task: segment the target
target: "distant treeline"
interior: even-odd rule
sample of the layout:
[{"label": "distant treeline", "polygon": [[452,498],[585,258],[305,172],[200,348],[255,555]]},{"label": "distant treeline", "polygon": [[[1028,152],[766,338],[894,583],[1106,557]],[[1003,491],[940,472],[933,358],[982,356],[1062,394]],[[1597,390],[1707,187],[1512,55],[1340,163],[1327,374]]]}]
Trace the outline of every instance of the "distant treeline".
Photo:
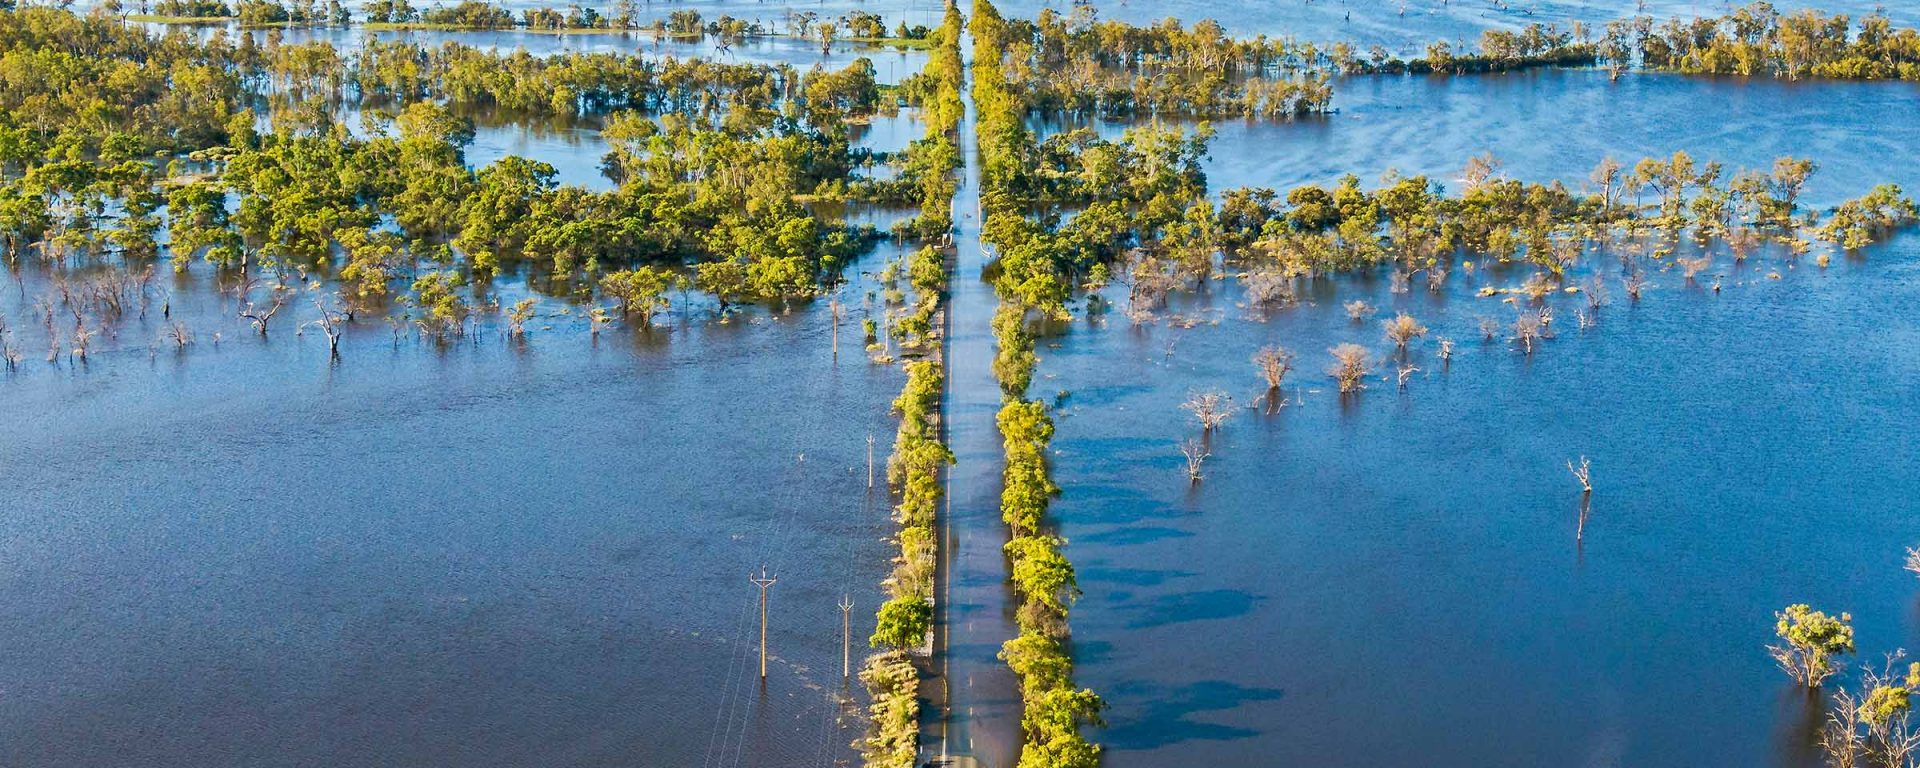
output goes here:
[{"label": "distant treeline", "polygon": [[[371,41],[351,60],[324,42],[256,45],[253,36],[154,34],[105,18],[31,7],[0,17],[0,257],[70,263],[103,260],[134,266],[162,258],[181,271],[200,261],[224,270],[297,270],[338,278],[348,307],[377,305],[409,285],[443,294],[445,281],[482,283],[502,271],[527,268],[541,289],[576,297],[609,296],[640,323],[674,287],[702,289],[726,303],[810,297],[878,235],[816,212],[810,201],[857,199],[872,193],[851,171],[876,158],[851,146],[847,122],[873,114],[881,102],[871,63],[861,58],[838,70],[646,59],[602,54],[494,54],[463,46]],[[468,168],[464,151],[475,135],[471,115],[493,109],[535,116],[598,115],[610,148],[602,167],[617,188],[603,192],[559,184],[549,164],[511,156],[479,169]],[[348,104],[362,108],[363,130],[351,133],[337,117]]]},{"label": "distant treeline", "polygon": [[[359,6],[358,20],[371,25],[465,30],[524,29],[544,31],[647,31],[671,36],[712,36],[733,39],[749,36],[779,34],[819,40],[824,44],[839,39],[876,43],[916,43],[928,41],[930,29],[901,23],[889,28],[881,16],[865,11],[853,11],[838,17],[822,18],[814,11],[789,11],[780,29],[726,15],[708,19],[693,9],[674,10],[665,17],[644,22],[640,5],[634,0],[619,0],[606,10],[586,5],[526,9],[517,15],[500,4],[476,0],[417,8],[407,0],[372,0]],[[338,0],[294,0],[287,2],[271,0],[161,0],[130,3],[125,0],[108,0],[97,7],[109,15],[132,14],[163,20],[236,20],[243,26],[348,26],[356,20],[354,12]]]},{"label": "distant treeline", "polygon": [[1760,1],[1723,17],[1657,22],[1646,16],[1608,24],[1599,37],[1589,25],[1530,25],[1518,30],[1486,30],[1472,47],[1438,40],[1413,57],[1399,56],[1380,45],[1361,50],[1348,43],[1318,44],[1287,38],[1231,38],[1218,23],[1205,19],[1188,25],[1171,18],[1144,27],[1095,17],[1092,7],[1079,4],[1066,16],[1044,8],[1034,20],[1007,20],[1006,50],[998,52],[1010,79],[1020,84],[1027,109],[1039,112],[1073,112],[1119,117],[1299,116],[1330,112],[1335,80],[1338,75],[1497,73],[1544,67],[1606,66],[1617,74],[1637,66],[1661,71],[1791,78],[1816,77],[1859,79],[1920,78],[1920,35],[1911,29],[1894,29],[1884,15],[1868,15],[1856,25],[1846,16],[1807,11],[1784,15]]},{"label": "distant treeline", "polygon": [[1920,80],[1920,33],[1910,28],[1896,28],[1880,12],[1863,17],[1856,25],[1848,16],[1807,10],[1782,15],[1768,2],[1754,2],[1720,18],[1674,19],[1658,24],[1647,16],[1609,24],[1598,46],[1603,59],[1612,67],[1628,67],[1636,63],[1651,69],[1691,73],[1787,78],[1886,79]]}]

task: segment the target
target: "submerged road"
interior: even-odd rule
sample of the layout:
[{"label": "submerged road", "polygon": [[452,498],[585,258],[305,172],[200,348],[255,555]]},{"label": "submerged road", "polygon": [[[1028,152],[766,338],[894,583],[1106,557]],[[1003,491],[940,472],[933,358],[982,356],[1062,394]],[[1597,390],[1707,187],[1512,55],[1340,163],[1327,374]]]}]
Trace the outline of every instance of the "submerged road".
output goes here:
[{"label": "submerged road", "polygon": [[[923,710],[923,757],[934,764],[1009,768],[1016,763],[1020,745],[1020,701],[1014,674],[997,656],[1002,644],[1017,633],[1002,546],[1008,539],[999,513],[1004,453],[995,418],[1001,405],[999,386],[991,368],[995,350],[990,324],[998,299],[981,274],[989,260],[980,243],[980,165],[975,108],[969,83],[962,88],[963,113],[959,141],[965,164],[954,202],[955,252],[948,304],[946,344],[947,386],[943,417],[956,464],[948,470],[941,561],[935,581],[938,592],[933,664],[936,681],[926,691],[933,705]],[[963,60],[972,65],[972,36],[965,34],[960,45]]]}]

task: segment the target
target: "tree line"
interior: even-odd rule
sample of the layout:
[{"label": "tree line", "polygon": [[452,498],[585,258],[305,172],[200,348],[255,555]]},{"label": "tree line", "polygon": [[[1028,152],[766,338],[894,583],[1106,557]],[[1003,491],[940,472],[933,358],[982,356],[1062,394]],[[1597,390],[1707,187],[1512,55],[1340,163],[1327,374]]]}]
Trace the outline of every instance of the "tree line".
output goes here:
[{"label": "tree line", "polygon": [[[912,768],[918,759],[919,719],[917,654],[929,643],[933,617],[934,579],[939,543],[935,523],[942,491],[940,472],[954,460],[938,427],[944,384],[944,364],[937,358],[908,363],[906,385],[893,407],[901,418],[886,472],[890,486],[900,494],[895,516],[900,553],[885,584],[890,598],[878,609],[871,645],[881,650],[865,660],[860,676],[871,698],[869,735],[863,743],[864,764],[878,768]],[[958,9],[949,2],[942,26],[933,33],[934,50],[927,67],[909,87],[926,127],[926,136],[912,144],[903,172],[903,191],[918,194],[921,213],[907,231],[928,244],[910,256],[907,273],[916,294],[914,309],[899,322],[904,344],[937,351],[936,324],[947,288],[946,252],[934,244],[950,233],[954,175],[961,162],[955,145],[961,112],[959,103],[964,74],[958,47],[962,24]]]},{"label": "tree line", "polygon": [[1232,38],[1212,19],[1185,25],[1173,17],[1145,26],[1100,19],[1091,5],[1076,5],[1067,15],[1045,8],[1032,20],[1009,20],[1003,64],[1031,112],[1129,117],[1294,117],[1332,112],[1335,77],[1394,74],[1458,75],[1515,71],[1534,68],[1605,66],[1617,76],[1636,66],[1659,71],[1789,78],[1920,79],[1920,32],[1894,28],[1883,14],[1866,15],[1856,27],[1848,17],[1808,10],[1782,15],[1766,2],[1756,2],[1723,16],[1656,22],[1649,16],[1608,23],[1602,31],[1577,21],[1567,27],[1534,23],[1518,30],[1485,30],[1472,44],[1436,40],[1411,57],[1378,45],[1362,50],[1347,41],[1322,44],[1285,37]]},{"label": "tree line", "polygon": [[[928,28],[899,23],[890,28],[879,14],[856,10],[837,17],[823,18],[815,11],[788,11],[780,28],[727,15],[709,19],[694,9],[677,9],[662,18],[647,20],[636,0],[618,0],[605,10],[588,5],[528,8],[516,14],[503,5],[482,0],[463,0],[455,4],[418,7],[407,0],[370,0],[359,5],[359,19],[369,27],[387,29],[492,30],[521,29],[552,32],[648,32],[658,37],[715,37],[725,44],[753,36],[781,35],[817,41],[827,50],[835,40],[919,48],[930,44]],[[251,0],[141,0],[131,4],[124,0],[106,0],[95,7],[105,14],[139,20],[175,23],[235,22],[242,28],[273,27],[347,27],[355,23],[354,11],[337,0]]]},{"label": "tree line", "polygon": [[[163,259],[179,272],[204,261],[222,275],[292,274],[334,279],[347,316],[401,299],[428,308],[434,335],[461,329],[474,307],[446,286],[483,290],[500,273],[525,272],[534,288],[573,299],[611,299],[618,312],[645,326],[669,290],[702,289],[722,305],[811,297],[881,233],[816,213],[816,202],[874,197],[852,169],[887,158],[852,148],[846,122],[872,114],[881,102],[871,63],[862,58],[838,70],[686,62],[646,63],[634,56],[487,54],[468,47],[373,43],[350,61],[325,44],[255,45],[250,35],[199,42],[179,33],[150,34],[104,19],[33,7],[0,15],[0,76],[19,87],[0,88],[0,252],[11,262],[146,264]],[[553,112],[599,114],[610,149],[601,166],[617,187],[604,193],[558,183],[552,165],[514,156],[474,170],[464,160],[477,112],[543,104]],[[356,133],[335,117],[346,103],[363,107],[363,124]],[[520,89],[542,89],[539,103],[523,104]],[[276,289],[266,307],[288,300]]]},{"label": "tree line", "polygon": [[998,255],[992,276],[1000,301],[992,322],[998,348],[992,368],[1002,387],[1003,405],[997,418],[1006,460],[1001,510],[1011,538],[1005,546],[1013,586],[1022,601],[1017,613],[1018,635],[1004,643],[1000,655],[1017,676],[1023,701],[1023,743],[1018,764],[1024,768],[1096,767],[1101,750],[1081,733],[1086,726],[1101,724],[1102,699],[1095,692],[1073,685],[1068,613],[1079,593],[1074,569],[1046,513],[1051,499],[1060,490],[1051,480],[1046,458],[1054,422],[1043,403],[1025,397],[1037,360],[1027,323],[1031,314],[1052,315],[1060,311],[1058,274],[1048,264],[1046,225],[1028,220],[1026,202],[1039,188],[1026,161],[1040,151],[1023,123],[1022,81],[1010,74],[1002,54],[1016,48],[1014,29],[987,0],[975,0],[971,23],[975,46],[974,83],[982,172],[983,239]]},{"label": "tree line", "polygon": [[1883,12],[1868,14],[1855,23],[1849,16],[1808,9],[1784,14],[1763,0],[1736,9],[1723,16],[1688,19],[1674,18],[1658,24],[1647,16],[1609,23],[1597,45],[1606,65],[1617,72],[1637,64],[1650,69],[1688,73],[1784,78],[1881,79],[1920,80],[1920,32],[1910,28],[1895,28]]}]

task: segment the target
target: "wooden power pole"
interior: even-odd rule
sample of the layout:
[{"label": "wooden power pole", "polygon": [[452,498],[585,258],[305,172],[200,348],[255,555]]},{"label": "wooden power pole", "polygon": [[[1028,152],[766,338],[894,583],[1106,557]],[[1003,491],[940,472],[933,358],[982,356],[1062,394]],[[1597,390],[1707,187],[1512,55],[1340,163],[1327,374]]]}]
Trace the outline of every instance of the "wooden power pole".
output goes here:
[{"label": "wooden power pole", "polygon": [[760,588],[760,676],[763,683],[767,675],[767,659],[766,646],[767,624],[767,589],[778,581],[768,576],[764,565],[757,577],[750,574],[750,581]]},{"label": "wooden power pole", "polygon": [[843,614],[843,681],[850,679],[850,609],[854,606],[849,597],[844,595],[842,599],[838,604]]},{"label": "wooden power pole", "polygon": [[832,325],[832,352],[833,360],[837,362],[838,348],[838,329],[844,309],[839,299],[839,291],[835,290],[830,305],[830,310]]},{"label": "wooden power pole", "polygon": [[874,486],[874,456],[875,440],[874,436],[870,433],[867,438],[867,487],[870,491]]}]

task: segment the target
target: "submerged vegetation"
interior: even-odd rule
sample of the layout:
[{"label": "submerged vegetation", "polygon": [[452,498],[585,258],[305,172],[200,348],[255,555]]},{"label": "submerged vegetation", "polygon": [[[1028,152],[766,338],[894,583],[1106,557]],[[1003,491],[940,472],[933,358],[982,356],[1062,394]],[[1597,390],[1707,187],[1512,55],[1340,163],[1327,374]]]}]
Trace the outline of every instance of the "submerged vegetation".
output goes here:
[{"label": "submerged vegetation", "polygon": [[1022,722],[1024,738],[1018,764],[1024,768],[1091,768],[1100,762],[1100,749],[1081,734],[1083,726],[1099,724],[1105,704],[1096,693],[1073,685],[1068,612],[1079,593],[1073,566],[1062,551],[1065,541],[1053,533],[1046,514],[1050,500],[1059,490],[1049,477],[1047,454],[1054,427],[1044,403],[1025,398],[1037,361],[1033,337],[1026,326],[1030,312],[1046,316],[1061,312],[1065,286],[1050,263],[1046,233],[1025,217],[1026,199],[1035,191],[1022,158],[1038,151],[1021,122],[1020,96],[1005,70],[1002,54],[1009,50],[1009,27],[987,0],[976,0],[971,21],[975,48],[974,85],[982,167],[983,239],[999,251],[999,274],[994,280],[1001,302],[992,319],[998,350],[993,369],[1002,387],[1003,405],[996,420],[1004,442],[1006,461],[1001,511],[1011,537],[1005,547],[1015,589],[1022,601],[1017,613],[1018,635],[1004,644],[1000,656],[1016,674],[1024,706]]},{"label": "submerged vegetation", "polygon": [[1723,17],[1685,20],[1676,18],[1657,25],[1647,16],[1609,24],[1599,45],[1609,67],[1618,69],[1633,65],[1635,58],[1645,68],[1686,73],[1786,78],[1885,79],[1920,80],[1920,31],[1894,27],[1883,13],[1864,16],[1856,26],[1848,16],[1807,9],[1783,15],[1765,0],[1735,9]]},{"label": "submerged vegetation", "polygon": [[[874,114],[881,102],[871,63],[860,58],[837,70],[650,59],[606,54],[495,54],[451,43],[437,48],[371,40],[351,58],[324,43],[255,45],[253,36],[151,34],[104,17],[32,7],[0,15],[0,63],[11,86],[0,90],[0,253],[8,262],[138,271],[160,261],[181,272],[205,262],[263,332],[267,322],[246,307],[282,307],[313,278],[331,279],[347,318],[412,305],[413,320],[434,339],[461,335],[468,321],[500,308],[486,297],[493,278],[523,272],[534,289],[589,305],[597,330],[603,298],[643,328],[670,290],[702,289],[721,305],[806,299],[836,282],[841,269],[880,236],[869,227],[850,226],[818,203],[879,197],[853,170],[885,159],[851,145],[847,123]],[[595,115],[610,149],[601,166],[617,187],[605,193],[560,183],[547,162],[511,156],[474,170],[465,163],[476,117],[499,112],[566,119]],[[360,110],[357,129],[335,117],[343,107]]]},{"label": "submerged vegetation", "polygon": [[1920,79],[1920,32],[1892,27],[1885,15],[1867,15],[1856,28],[1848,17],[1808,10],[1782,15],[1766,2],[1757,2],[1720,17],[1656,23],[1650,16],[1612,22],[1597,37],[1588,25],[1575,23],[1568,28],[1533,23],[1517,31],[1487,30],[1470,50],[1439,40],[1410,57],[1376,45],[1363,51],[1347,42],[1319,43],[1263,36],[1237,40],[1211,19],[1184,25],[1173,17],[1144,27],[1098,18],[1092,5],[1076,4],[1066,16],[1044,8],[1034,20],[1007,20],[1003,66],[1026,108],[1038,114],[1062,113],[1114,117],[1292,117],[1331,113],[1337,76],[1402,74],[1463,75],[1552,67],[1604,66],[1616,76],[1636,66],[1658,71],[1788,78]]},{"label": "submerged vegetation", "polygon": [[[1738,260],[1747,258],[1768,241],[1803,254],[1816,238],[1853,250],[1915,220],[1914,203],[1896,186],[1884,185],[1835,209],[1824,222],[1797,207],[1799,193],[1816,166],[1808,160],[1781,157],[1770,171],[1742,171],[1729,175],[1718,163],[1699,163],[1683,151],[1666,158],[1645,158],[1628,168],[1608,157],[1595,167],[1591,180],[1598,192],[1584,195],[1558,183],[1526,183],[1497,176],[1498,162],[1489,157],[1473,159],[1464,172],[1464,190],[1456,197],[1446,196],[1440,185],[1422,176],[1389,175],[1383,187],[1366,191],[1352,175],[1331,186],[1303,185],[1281,196],[1271,189],[1236,189],[1224,193],[1217,225],[1221,247],[1249,271],[1274,270],[1285,276],[1370,269],[1387,264],[1409,273],[1428,270],[1434,288],[1457,259],[1530,263],[1549,284],[1562,283],[1582,255],[1617,239],[1646,237],[1671,245],[1683,241],[1702,247],[1716,243]],[[1206,264],[1193,265],[1195,276],[1205,277]]]},{"label": "submerged vegetation", "polygon": [[[521,340],[544,302],[512,288],[573,304],[594,334],[616,321],[647,332],[692,291],[708,295],[722,318],[750,302],[785,306],[831,296],[837,354],[843,273],[888,235],[918,247],[884,270],[886,342],[873,316],[863,323],[876,362],[906,358],[893,451],[885,463],[898,544],[859,677],[870,695],[866,765],[906,768],[920,761],[921,682],[934,634],[942,475],[954,459],[944,439],[945,323],[965,77],[960,9],[949,2],[939,29],[888,28],[876,14],[790,14],[786,33],[813,40],[910,41],[931,51],[926,69],[889,89],[866,58],[814,69],[599,53],[534,54],[370,38],[355,49],[224,30],[148,32],[111,17],[35,7],[0,14],[0,258],[60,275],[29,307],[49,360],[85,360],[130,317],[166,319],[160,342],[179,350],[209,339],[174,318],[165,278],[205,274],[258,337],[316,329],[338,356],[344,327],[383,316],[396,334],[452,342],[494,317]],[[1605,157],[1581,188],[1506,178],[1493,155],[1468,159],[1457,187],[1391,172],[1370,188],[1356,176],[1293,188],[1210,190],[1204,170],[1217,116],[1282,118],[1329,113],[1340,76],[1498,72],[1555,65],[1791,78],[1920,79],[1920,40],[1884,19],[1777,13],[1763,2],[1697,23],[1618,22],[1596,40],[1584,27],[1486,32],[1473,52],[1436,42],[1415,58],[1284,40],[1233,40],[1215,23],[1134,25],[1095,19],[1089,6],[1012,21],[978,0],[972,12],[984,244],[991,247],[998,430],[1005,460],[1000,508],[1019,633],[999,649],[1023,697],[1021,768],[1092,768],[1103,758],[1085,729],[1102,725],[1103,698],[1075,683],[1071,613],[1082,592],[1052,505],[1061,492],[1050,466],[1058,405],[1032,396],[1041,333],[1079,311],[1095,321],[1121,300],[1126,322],[1153,324],[1173,293],[1232,282],[1255,319],[1325,299],[1330,275],[1385,276],[1390,292],[1443,291],[1450,276],[1484,274],[1479,296],[1500,301],[1501,316],[1478,319],[1483,342],[1510,355],[1532,355],[1565,327],[1592,327],[1613,286],[1635,302],[1658,273],[1720,290],[1716,266],[1859,250],[1920,219],[1920,205],[1891,183],[1822,212],[1801,205],[1815,161],[1784,156],[1765,169],[1732,170],[1681,151],[1628,164]],[[1352,297],[1341,325],[1367,342],[1261,346],[1250,358],[1269,414],[1289,403],[1281,388],[1304,373],[1353,401],[1396,379],[1404,390],[1429,346],[1449,362],[1455,345],[1438,323]],[[1834,765],[1908,765],[1919,741],[1905,724],[1920,667],[1896,675],[1891,662],[1837,693],[1824,739]],[[380,0],[360,8],[368,24],[466,29],[639,29],[635,7],[509,10],[479,1],[416,10],[404,0]],[[555,166],[522,156],[469,165],[479,123],[530,119],[597,130],[606,191],[561,183]],[[1854,651],[1851,618],[1792,605],[1779,614],[1774,658],[1800,686],[1819,689]],[[260,26],[347,24],[344,8],[166,0],[160,14]],[[1236,400],[1209,388],[1184,403],[1201,436],[1178,444],[1189,487],[1197,489]],[[926,133],[896,154],[858,148],[848,127],[899,106],[916,108]],[[660,35],[737,37],[774,32],[738,19],[678,10],[650,28]],[[855,201],[913,209],[890,233],[848,221],[840,205]],[[1038,127],[1090,116],[1149,119],[1117,136]],[[23,330],[0,323],[0,364],[18,367]],[[1589,461],[1566,468],[1590,494]],[[898,174],[868,179],[858,171],[886,162]]]},{"label": "submerged vegetation", "polygon": [[1775,613],[1775,633],[1779,643],[1766,649],[1797,687],[1803,688],[1821,716],[1814,740],[1829,768],[1911,768],[1920,763],[1920,732],[1913,724],[1912,696],[1920,687],[1920,663],[1899,664],[1905,656],[1904,649],[1886,653],[1882,665],[1863,667],[1854,686],[1841,683],[1829,686],[1828,682],[1845,672],[1848,658],[1857,652],[1852,616],[1844,612],[1834,616],[1804,604],[1795,604]]},{"label": "submerged vegetation", "polygon": [[[928,649],[934,615],[935,569],[940,544],[935,523],[942,494],[941,472],[953,459],[939,427],[944,381],[944,356],[907,364],[907,385],[893,405],[901,420],[887,468],[888,484],[900,494],[895,514],[900,552],[886,586],[890,596],[878,611],[871,645],[884,650],[867,658],[860,675],[872,699],[870,731],[863,748],[866,765],[878,768],[910,768],[917,763],[919,736],[918,671],[913,658]],[[949,4],[945,23],[935,33],[935,48],[927,71],[914,82],[928,133],[909,150],[907,190],[918,193],[920,214],[909,230],[920,239],[945,238],[951,229],[952,177],[960,162],[955,144],[961,112],[960,91],[964,74],[958,49],[961,25],[958,9]],[[920,345],[938,344],[935,325],[948,282],[945,250],[929,245],[914,253],[907,271],[917,297],[915,311],[901,321],[901,328]]]},{"label": "submerged vegetation", "polygon": [[[369,0],[358,7],[362,22],[374,29],[483,30],[523,29],[540,32],[647,32],[659,37],[686,38],[712,36],[726,43],[754,36],[785,35],[819,42],[825,48],[837,40],[908,47],[927,46],[929,29],[901,24],[889,30],[881,16],[861,10],[833,18],[822,18],[814,11],[787,12],[783,27],[774,27],[725,15],[709,20],[692,8],[673,11],[663,18],[644,20],[643,6],[633,0],[618,0],[605,8],[579,5],[527,8],[517,15],[503,4],[474,0],[417,7],[407,0]],[[354,21],[354,10],[336,0],[321,4],[307,0],[241,0],[233,6],[216,0],[161,0],[154,4],[139,3],[140,13],[128,19],[169,23],[236,21],[243,27],[284,27],[347,26]],[[121,15],[130,9],[124,0],[108,0],[99,7],[104,14]]]}]

